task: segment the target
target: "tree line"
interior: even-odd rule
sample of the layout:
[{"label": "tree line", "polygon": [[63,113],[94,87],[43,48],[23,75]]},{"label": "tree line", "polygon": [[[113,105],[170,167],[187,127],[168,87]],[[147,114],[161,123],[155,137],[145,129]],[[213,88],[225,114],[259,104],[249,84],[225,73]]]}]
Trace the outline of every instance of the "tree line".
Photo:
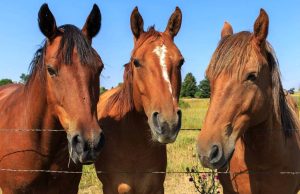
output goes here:
[{"label": "tree line", "polygon": [[[210,89],[209,82],[207,79],[201,80],[198,86],[197,86],[195,77],[191,74],[193,73],[188,73],[183,81],[181,90],[180,97],[201,98],[209,98],[210,96]],[[29,75],[27,74],[22,73],[20,77],[19,83],[24,83],[24,84],[28,81]],[[15,82],[10,79],[5,78],[0,80],[0,86],[13,83]],[[101,88],[100,86],[100,94],[101,94],[108,90],[106,88],[102,86]],[[118,86],[119,86],[123,83],[119,83]]]},{"label": "tree line", "polygon": [[[208,79],[206,78],[200,81],[198,85],[197,84],[196,79],[192,73],[191,72],[186,75],[182,84],[180,95],[180,97],[187,98],[210,98],[210,84]],[[28,80],[30,75],[22,73],[20,77],[19,83],[23,83],[25,84]],[[6,79],[0,79],[0,86],[8,84],[15,83],[10,79],[4,78]],[[101,94],[108,90],[106,88],[102,86],[101,88],[100,86],[100,94]],[[292,89],[288,90],[289,93],[293,93],[295,92],[295,88],[291,88]],[[123,83],[119,83],[118,86],[119,86]],[[300,87],[299,90],[300,92]]]},{"label": "tree line", "polygon": [[210,98],[210,84],[208,79],[206,78],[200,81],[198,85],[197,84],[196,79],[192,73],[187,73],[182,84],[181,90],[180,97],[191,98]]},{"label": "tree line", "polygon": [[[28,81],[29,77],[29,75],[24,73],[23,72],[20,76],[20,81],[19,79],[18,83],[22,83],[24,84]],[[13,80],[6,78],[2,79],[0,79],[0,86],[4,86],[3,85],[15,83]]]}]

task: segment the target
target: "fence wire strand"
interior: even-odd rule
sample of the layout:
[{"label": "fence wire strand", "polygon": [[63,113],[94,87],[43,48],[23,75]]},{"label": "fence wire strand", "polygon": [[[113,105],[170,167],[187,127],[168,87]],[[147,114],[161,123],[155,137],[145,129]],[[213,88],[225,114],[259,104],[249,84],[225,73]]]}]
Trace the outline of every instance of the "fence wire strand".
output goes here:
[{"label": "fence wire strand", "polygon": [[230,172],[232,171],[224,172],[217,172],[209,171],[211,172],[205,171],[177,171],[149,171],[139,172],[117,171],[113,172],[101,171],[70,171],[50,170],[40,170],[20,169],[11,169],[7,168],[5,169],[0,169],[0,173],[2,171],[9,172],[38,173],[47,173],[68,174],[89,174],[93,173],[100,174],[211,174],[215,173],[222,174],[272,174],[277,175],[275,174],[284,175],[300,175],[300,172],[296,171],[284,171],[278,172],[258,171],[252,171]]},{"label": "fence wire strand", "polygon": [[[93,173],[100,174],[210,174],[217,173],[213,171],[208,172],[206,171],[156,171],[134,172],[125,172],[127,171],[120,172],[94,171],[74,171],[52,170],[44,170],[24,169],[20,169],[0,168],[0,172],[10,172],[31,173],[47,173],[68,174],[89,174]],[[217,172],[219,174],[269,174],[290,175],[300,175],[300,171],[283,171],[279,172],[257,171],[249,171],[233,172],[228,171],[224,172]],[[20,132],[65,132],[65,130],[63,129],[10,129],[0,129],[0,133],[1,131]],[[202,129],[180,129],[182,130],[195,131],[199,131]]]}]

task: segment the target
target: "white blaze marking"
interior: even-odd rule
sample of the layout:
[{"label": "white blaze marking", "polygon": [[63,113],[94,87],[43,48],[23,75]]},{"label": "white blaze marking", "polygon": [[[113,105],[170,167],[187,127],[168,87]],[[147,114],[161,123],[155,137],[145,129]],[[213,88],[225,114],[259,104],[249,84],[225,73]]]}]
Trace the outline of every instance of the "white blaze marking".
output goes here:
[{"label": "white blaze marking", "polygon": [[158,46],[152,51],[159,57],[160,63],[160,65],[162,69],[162,75],[164,79],[167,83],[169,88],[169,90],[172,96],[172,89],[170,81],[167,70],[167,67],[165,59],[167,51],[167,49],[165,45],[161,45],[163,46]]}]

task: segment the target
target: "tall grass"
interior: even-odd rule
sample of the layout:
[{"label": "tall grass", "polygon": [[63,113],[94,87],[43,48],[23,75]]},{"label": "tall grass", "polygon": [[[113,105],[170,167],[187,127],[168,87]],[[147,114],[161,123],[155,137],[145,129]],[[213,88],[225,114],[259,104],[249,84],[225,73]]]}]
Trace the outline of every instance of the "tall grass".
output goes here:
[{"label": "tall grass", "polygon": [[184,102],[189,104],[190,107],[186,108],[182,108],[182,129],[201,129],[203,121],[205,117],[209,103],[209,99],[183,99]]}]

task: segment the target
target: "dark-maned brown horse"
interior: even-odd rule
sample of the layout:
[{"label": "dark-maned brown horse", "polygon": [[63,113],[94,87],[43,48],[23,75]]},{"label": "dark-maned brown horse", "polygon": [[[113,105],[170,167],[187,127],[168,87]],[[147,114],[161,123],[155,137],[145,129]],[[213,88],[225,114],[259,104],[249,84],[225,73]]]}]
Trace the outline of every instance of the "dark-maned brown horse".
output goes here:
[{"label": "dark-maned brown horse", "polygon": [[285,174],[281,172],[300,172],[300,145],[299,120],[291,106],[288,102],[282,87],[277,59],[271,46],[267,41],[269,20],[266,12],[262,9],[254,25],[254,33],[246,32],[241,32],[234,34],[230,24],[226,23],[222,31],[222,38],[213,56],[206,72],[211,84],[212,93],[209,107],[202,130],[199,135],[197,148],[201,162],[206,167],[218,169],[222,171],[228,170],[231,174],[220,174],[220,180],[224,189],[224,193],[258,193],[287,194],[296,193],[300,188],[300,174]]},{"label": "dark-maned brown horse", "polygon": [[[97,118],[97,105],[99,97],[99,75],[103,67],[100,57],[91,46],[92,38],[100,31],[101,17],[99,9],[95,4],[82,30],[72,25],[56,26],[55,19],[46,4],[43,4],[39,12],[38,18],[40,30],[47,38],[43,47],[37,51],[31,65],[31,72],[29,80],[25,85],[19,84],[8,85],[0,88],[0,169],[32,170],[62,170],[81,171],[81,165],[70,164],[68,169],[69,154],[74,163],[89,163],[94,161],[98,155],[103,144],[103,137]],[[0,170],[0,186],[5,194],[12,193],[76,193],[81,175],[49,173],[10,172]],[[17,131],[17,129],[43,129],[43,131]],[[62,130],[56,132],[44,131],[49,130]]]},{"label": "dark-maned brown horse", "polygon": [[[173,39],[177,34],[181,26],[182,14],[178,7],[173,13],[164,32],[158,32],[152,27],[145,32],[143,26],[143,20],[136,7],[131,14],[131,27],[134,37],[134,47],[130,62],[125,65],[124,78],[124,82],[121,86],[104,93],[100,98],[100,103],[98,103],[98,113],[100,124],[104,131],[106,139],[106,143],[96,164],[96,169],[107,172],[109,174],[97,174],[103,185],[104,194],[119,193],[155,194],[164,193],[163,182],[164,184],[165,174],[151,174],[142,172],[161,171],[165,171],[167,159],[166,148],[165,144],[174,142],[180,129],[181,123],[181,112],[178,106],[178,101],[181,85],[181,67],[184,61],[182,56],[179,50],[174,43]],[[115,173],[113,172],[129,172],[127,173]]]}]

